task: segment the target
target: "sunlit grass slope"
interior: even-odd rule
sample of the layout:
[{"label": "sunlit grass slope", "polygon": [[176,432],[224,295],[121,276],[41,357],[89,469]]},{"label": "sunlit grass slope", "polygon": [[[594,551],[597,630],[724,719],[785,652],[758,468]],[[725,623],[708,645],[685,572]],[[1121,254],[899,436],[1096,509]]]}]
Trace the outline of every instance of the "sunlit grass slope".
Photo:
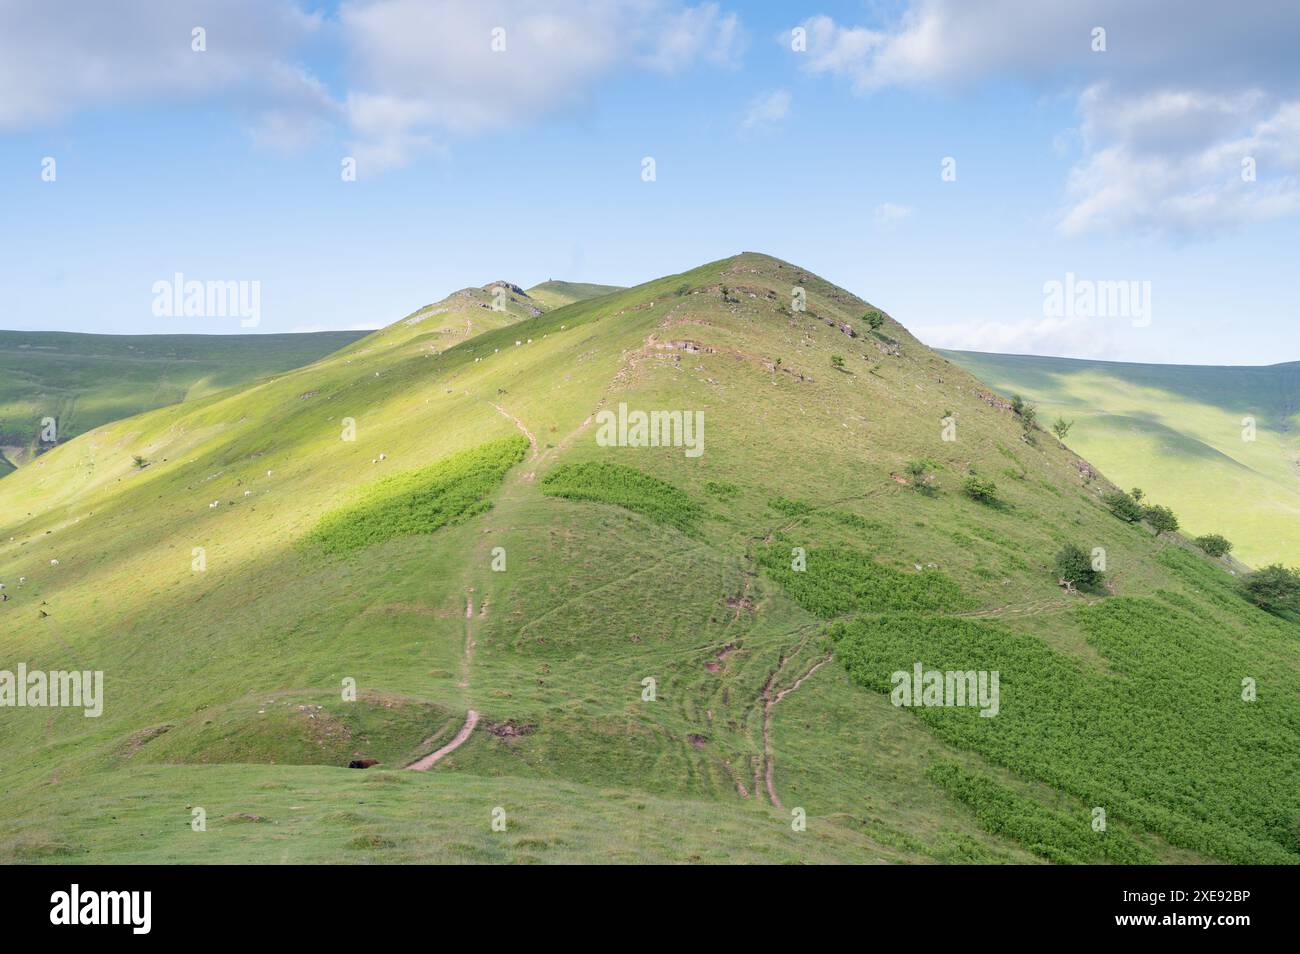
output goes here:
[{"label": "sunlit grass slope", "polygon": [[527,289],[527,294],[548,310],[624,290],[619,286],[571,282],[556,280],[549,280]]},{"label": "sunlit grass slope", "polygon": [[1040,416],[1053,421],[1059,416],[1075,421],[1066,443],[1127,489],[1136,486],[1175,510],[1190,534],[1221,533],[1235,543],[1235,556],[1256,567],[1277,561],[1300,566],[1300,362],[1257,367],[1173,366],[947,351],[947,356],[1006,394],[1019,393],[1040,405]]},{"label": "sunlit grass slope", "polygon": [[12,468],[5,462],[20,463],[31,458],[41,443],[42,419],[55,418],[58,441],[65,441],[105,423],[305,365],[360,338],[365,332],[325,332],[300,334],[123,336],[68,333],[0,331],[0,475]]},{"label": "sunlit grass slope", "polygon": [[[920,344],[892,319],[870,332],[862,300],[787,262],[749,253],[549,311],[518,295],[496,312],[489,289],[466,289],[307,367],[256,384],[98,427],[4,479],[0,496],[1,668],[103,669],[106,699],[98,720],[69,709],[0,709],[0,857],[12,860],[340,862],[411,861],[1295,861],[1298,630],[1247,605],[1224,567],[1188,550],[1179,538],[1115,520],[1099,502],[1109,484],[1044,432],[1030,441],[986,385]],[[1001,712],[989,720],[968,709],[911,710],[890,704],[890,670],[912,664],[1001,670]],[[603,412],[628,409],[704,412],[703,452],[597,443]],[[1067,543],[1106,548],[1111,596],[1076,596],[1058,586],[1053,557]],[[465,742],[424,773],[399,768],[448,744],[472,708],[480,718]],[[996,482],[1000,505],[979,504],[960,491],[971,471]],[[926,494],[906,485],[908,461],[933,460]],[[354,544],[324,553],[309,538],[324,525]],[[462,478],[478,459],[498,461],[489,479]],[[207,831],[192,830],[194,809],[205,809]],[[381,763],[362,772],[345,766],[358,757]],[[805,289],[807,309],[793,308],[792,287]],[[1240,700],[1248,676],[1258,698]]]}]

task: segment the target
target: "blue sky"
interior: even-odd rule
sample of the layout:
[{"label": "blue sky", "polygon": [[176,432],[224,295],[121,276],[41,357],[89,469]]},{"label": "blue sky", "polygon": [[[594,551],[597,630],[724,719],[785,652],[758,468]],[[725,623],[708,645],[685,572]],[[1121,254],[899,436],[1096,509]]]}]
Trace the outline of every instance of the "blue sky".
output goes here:
[{"label": "blue sky", "polygon": [[[237,317],[156,317],[153,284],[182,272],[190,280],[260,282],[260,332],[381,326],[460,287],[503,279],[527,286],[551,277],[630,285],[750,249],[791,260],[873,302],[935,346],[1146,361],[1251,364],[1300,359],[1295,297],[1300,199],[1300,15],[1267,3],[1049,3],[1029,0],[736,4],[668,0],[440,3],[388,0],[319,5],[300,0],[140,3],[115,11],[100,3],[17,3],[0,7],[0,285],[6,292],[0,328],[118,333],[240,333]],[[1149,283],[1150,321],[1106,314],[1047,315],[1043,285],[1071,274],[1081,281]],[[340,162],[355,157],[358,181],[343,182]],[[206,51],[192,50],[192,27],[205,28]],[[642,158],[654,157],[656,181],[642,181]],[[505,51],[489,49],[495,26],[504,28]],[[956,159],[955,181],[940,177],[944,157]],[[55,159],[55,181],[42,181],[44,158]],[[792,50],[793,28],[803,28],[807,48]]]}]

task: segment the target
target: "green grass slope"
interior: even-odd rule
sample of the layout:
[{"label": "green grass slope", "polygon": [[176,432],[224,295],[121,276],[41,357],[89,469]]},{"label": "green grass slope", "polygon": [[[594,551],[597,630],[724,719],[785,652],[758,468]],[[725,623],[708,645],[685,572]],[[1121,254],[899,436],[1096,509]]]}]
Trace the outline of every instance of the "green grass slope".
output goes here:
[{"label": "green grass slope", "polygon": [[549,280],[527,289],[527,294],[547,310],[551,310],[581,301],[606,295],[623,290],[621,286],[569,282],[557,280]]},{"label": "green grass slope", "polygon": [[62,442],[108,422],[303,366],[360,338],[365,332],[326,332],[298,334],[121,336],[68,333],[0,331],[0,476],[34,456],[41,445],[42,418],[56,419],[58,440]]},{"label": "green grass slope", "polygon": [[[106,674],[102,716],[65,708],[0,709],[0,858],[23,861],[294,862],[511,861],[1184,862],[1297,860],[1295,757],[1300,730],[1298,628],[1245,604],[1226,568],[1108,513],[1098,498],[1110,485],[1045,433],[1029,441],[983,383],[923,346],[892,319],[870,332],[862,300],[787,262],[750,253],[536,315],[522,298],[503,316],[472,291],[426,321],[403,320],[309,366],[254,385],[98,427],[6,478],[0,503],[1,669],[100,669]],[[925,666],[1001,670],[1000,713],[893,706],[890,671]],[[675,446],[610,446],[597,439],[621,404],[629,410],[704,412],[703,454]],[[1106,548],[1109,590],[1083,597],[1058,587],[1052,558],[1065,543]],[[448,744],[471,709],[479,720],[464,742],[423,773],[399,768]],[[999,505],[980,504],[960,491],[971,471],[996,482]],[[932,460],[925,493],[906,485],[908,461]],[[792,309],[791,287],[806,289],[807,310]],[[365,772],[345,767],[354,757],[380,760]],[[957,420],[956,441],[942,439],[947,415]],[[157,462],[135,471],[134,453]]]},{"label": "green grass slope", "polygon": [[[1300,362],[1254,367],[1174,366],[946,351],[948,357],[1005,394],[1019,393],[1039,405],[1040,417],[1049,421],[1061,416],[1076,422],[1066,442],[1126,489],[1136,486],[1175,510],[1189,534],[1221,533],[1234,542],[1234,555],[1255,567],[1279,561],[1300,566]],[[1244,418],[1255,419],[1254,435],[1242,427]]]}]

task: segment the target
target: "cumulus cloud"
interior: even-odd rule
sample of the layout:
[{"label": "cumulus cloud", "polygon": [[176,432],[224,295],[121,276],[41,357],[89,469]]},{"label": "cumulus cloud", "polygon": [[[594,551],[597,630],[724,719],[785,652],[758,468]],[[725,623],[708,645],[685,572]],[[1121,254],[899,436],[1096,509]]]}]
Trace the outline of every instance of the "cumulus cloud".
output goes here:
[{"label": "cumulus cloud", "polygon": [[1084,157],[1070,172],[1059,230],[1068,236],[1096,230],[1153,230],[1181,235],[1213,232],[1300,213],[1300,99],[1279,103],[1257,89],[1226,95],[1177,90],[1116,97],[1105,87],[1092,87],[1082,95]]},{"label": "cumulus cloud", "polygon": [[[0,5],[0,129],[13,129],[56,121],[85,108],[126,103],[182,100],[211,95],[227,96],[253,134],[274,145],[302,140],[304,134],[321,127],[335,107],[319,81],[295,62],[299,50],[319,32],[322,20],[285,0],[227,0],[219,5],[195,0],[171,0],[164,4],[107,4],[95,2],[59,5],[18,0]],[[192,32],[196,27],[205,30],[206,51],[192,49]]]},{"label": "cumulus cloud", "polygon": [[749,102],[742,124],[743,128],[759,128],[773,125],[783,120],[788,116],[792,98],[788,90],[778,89],[771,92],[759,95]]},{"label": "cumulus cloud", "polygon": [[[667,0],[344,0],[333,14],[307,12],[308,0],[169,0],[165,3],[104,4],[101,0],[69,0],[58,5],[38,0],[0,2],[0,131],[54,122],[87,108],[194,100],[215,101],[236,111],[255,143],[291,150],[340,129],[362,173],[403,164],[416,155],[436,151],[453,138],[506,127],[588,103],[606,78],[624,69],[669,74],[698,66],[735,68],[747,40],[738,16],[717,3]],[[314,54],[342,52],[342,62],[332,91],[305,64]],[[206,51],[191,49],[192,29],[205,29]]]},{"label": "cumulus cloud", "polygon": [[745,40],[738,19],[713,2],[690,7],[674,0],[546,0],[461,0],[433,5],[417,0],[361,0],[343,5],[339,17],[353,82],[346,106],[360,166],[363,156],[383,166],[397,166],[448,137],[481,133],[587,103],[604,77],[627,66],[670,74],[698,63],[719,67],[733,66]]},{"label": "cumulus cloud", "polygon": [[[1209,0],[1095,0],[1089,3],[1054,4],[1033,0],[997,0],[976,4],[958,0],[912,0],[894,21],[869,27],[840,24],[823,15],[803,21],[808,43],[801,67],[810,74],[838,77],[862,95],[888,87],[942,86],[955,89],[993,78],[1010,78],[1047,93],[1071,92],[1078,100],[1079,128],[1062,131],[1054,145],[1060,155],[1079,150],[1064,189],[1058,228],[1067,235],[1106,230],[1147,231],[1186,235],[1212,232],[1270,218],[1300,214],[1295,119],[1300,103],[1300,72],[1294,68],[1294,51],[1300,43],[1300,4],[1225,4]],[[1244,158],[1256,159],[1257,180],[1241,179]],[[1094,30],[1105,30],[1105,52],[1094,51]]]}]

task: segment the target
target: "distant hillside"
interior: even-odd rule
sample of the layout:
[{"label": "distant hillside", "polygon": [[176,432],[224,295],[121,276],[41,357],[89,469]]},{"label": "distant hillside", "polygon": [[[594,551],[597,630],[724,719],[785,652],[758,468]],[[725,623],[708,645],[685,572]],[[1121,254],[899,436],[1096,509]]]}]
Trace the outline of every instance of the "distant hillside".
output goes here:
[{"label": "distant hillside", "polygon": [[[1220,532],[1236,543],[1235,555],[1254,566],[1279,561],[1300,565],[1300,362],[1261,366],[1188,366],[1127,363],[952,351],[944,354],[1003,393],[1018,393],[1038,405],[1045,424],[1061,415],[1075,422],[1065,442],[1126,488],[1140,486],[1152,498],[1173,508],[1190,534]],[[1247,416],[1255,419],[1254,441],[1242,422]]]},{"label": "distant hillside", "polygon": [[548,280],[527,290],[528,295],[540,302],[549,310],[623,290],[621,286]]},{"label": "distant hillside", "polygon": [[55,418],[59,443],[107,422],[193,398],[307,364],[361,338],[366,332],[347,331],[294,334],[223,335],[108,335],[0,330],[0,476],[31,456],[41,445],[41,419]]}]

